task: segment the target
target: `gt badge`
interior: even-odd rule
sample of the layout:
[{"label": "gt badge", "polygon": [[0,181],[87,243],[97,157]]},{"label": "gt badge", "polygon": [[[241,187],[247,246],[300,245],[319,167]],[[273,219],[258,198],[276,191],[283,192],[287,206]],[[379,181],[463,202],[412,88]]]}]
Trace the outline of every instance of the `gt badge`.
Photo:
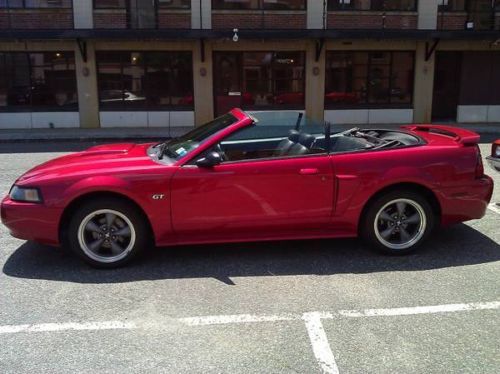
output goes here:
[{"label": "gt badge", "polygon": [[164,196],[166,195],[162,194],[154,194],[156,195],[152,195],[152,199],[155,200],[160,200],[164,199]]}]

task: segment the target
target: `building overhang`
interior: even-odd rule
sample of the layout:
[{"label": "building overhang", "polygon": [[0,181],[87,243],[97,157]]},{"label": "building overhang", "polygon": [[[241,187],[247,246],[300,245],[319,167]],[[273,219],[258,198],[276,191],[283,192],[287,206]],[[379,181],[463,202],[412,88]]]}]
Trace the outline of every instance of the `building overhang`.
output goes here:
[{"label": "building overhang", "polygon": [[[304,29],[296,30],[272,29],[262,30],[238,29],[239,39],[301,39],[305,38],[314,39],[362,39],[381,40],[385,39],[394,40],[429,40],[433,39],[448,40],[489,40],[494,41],[500,39],[500,30],[407,30],[385,29],[355,29],[349,30],[341,29]],[[233,38],[233,29],[206,30],[198,29],[92,29],[50,30],[11,30],[0,30],[0,40],[6,41],[11,40],[91,40],[95,39],[116,40],[188,40]]]}]

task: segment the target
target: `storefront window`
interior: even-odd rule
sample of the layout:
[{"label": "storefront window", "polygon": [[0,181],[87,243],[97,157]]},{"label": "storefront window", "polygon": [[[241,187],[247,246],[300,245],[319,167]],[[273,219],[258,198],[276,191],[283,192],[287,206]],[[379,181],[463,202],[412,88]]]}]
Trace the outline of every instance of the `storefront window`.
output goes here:
[{"label": "storefront window", "polygon": [[246,109],[266,109],[281,108],[304,109],[304,77],[305,57],[303,52],[257,52],[227,53],[215,53],[214,80],[217,112],[222,113],[234,107],[242,107]]},{"label": "storefront window", "polygon": [[4,7],[11,8],[72,8],[72,0],[0,0],[0,8],[6,8]]},{"label": "storefront window", "polygon": [[332,11],[339,10],[362,10],[385,11],[416,11],[417,7],[417,0],[328,0],[328,10]]},{"label": "storefront window", "polygon": [[306,9],[306,0],[282,0],[278,1],[274,0],[212,0],[212,9],[250,10],[253,9],[280,10],[302,10]]},{"label": "storefront window", "polygon": [[380,52],[331,52],[327,53],[325,107],[379,107],[388,105],[403,106],[411,105],[412,101],[414,74],[414,52]]},{"label": "storefront window", "polygon": [[94,8],[99,9],[104,9],[121,8],[125,8],[126,6],[126,0],[94,0]]},{"label": "storefront window", "polygon": [[158,5],[160,8],[175,9],[190,9],[191,7],[191,0],[158,0]]},{"label": "storefront window", "polygon": [[43,52],[38,53],[0,53],[0,111],[27,111],[38,110],[49,111],[78,110],[78,103],[74,56],[72,52]]},{"label": "storefront window", "polygon": [[438,9],[441,13],[442,12],[465,11],[465,0],[438,0]]},{"label": "storefront window", "polygon": [[160,110],[164,108],[193,109],[193,92],[192,59],[190,52],[97,52],[98,80],[100,104],[101,109],[114,110]]}]

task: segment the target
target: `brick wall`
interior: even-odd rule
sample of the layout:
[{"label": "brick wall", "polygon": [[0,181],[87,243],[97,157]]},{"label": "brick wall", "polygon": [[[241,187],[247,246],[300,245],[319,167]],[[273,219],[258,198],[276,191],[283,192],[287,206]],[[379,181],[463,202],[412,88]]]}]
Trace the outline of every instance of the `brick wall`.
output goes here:
[{"label": "brick wall", "polygon": [[456,13],[438,13],[437,22],[437,29],[444,30],[461,30],[465,29],[465,25],[467,20],[467,13],[463,12],[458,12]]},{"label": "brick wall", "polygon": [[25,29],[73,29],[73,13],[72,9],[4,9],[0,11],[0,28]]},{"label": "brick wall", "polygon": [[281,13],[268,11],[263,13],[259,11],[255,12],[250,11],[240,12],[235,11],[233,12],[212,12],[212,29],[231,29],[235,28],[244,29],[259,29],[263,28],[270,29],[303,29],[307,28],[306,12],[291,12]]},{"label": "brick wall", "polygon": [[383,13],[379,12],[351,12],[328,12],[328,16],[327,20],[328,28],[335,29],[381,29],[385,27],[387,29],[417,29],[418,16],[415,12],[407,13],[385,13],[385,20]]},{"label": "brick wall", "polygon": [[98,10],[94,10],[94,28],[99,29],[122,29],[127,28],[127,19],[126,10],[108,10],[100,9]]},{"label": "brick wall", "polygon": [[180,12],[164,11],[160,10],[158,14],[158,28],[166,29],[171,28],[183,29],[187,29],[191,28],[191,16],[190,12]]}]

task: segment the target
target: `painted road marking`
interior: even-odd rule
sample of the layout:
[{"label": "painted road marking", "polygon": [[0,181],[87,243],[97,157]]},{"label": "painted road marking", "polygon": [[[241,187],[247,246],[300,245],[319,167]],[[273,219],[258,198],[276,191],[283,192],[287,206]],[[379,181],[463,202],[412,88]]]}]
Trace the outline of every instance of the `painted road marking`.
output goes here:
[{"label": "painted road marking", "polygon": [[499,206],[495,203],[491,203],[488,205],[488,209],[489,209],[494,212],[498,214],[500,214],[500,206]]},{"label": "painted road marking", "polygon": [[467,311],[477,310],[500,309],[500,301],[494,301],[496,302],[477,303],[453,304],[430,306],[422,306],[402,308],[369,309],[363,310],[345,310],[339,311],[339,314],[345,317],[365,317],[388,316],[400,316],[409,315],[426,314],[445,313]]},{"label": "painted road marking", "polygon": [[95,322],[77,323],[73,322],[63,323],[53,323],[13,325],[0,326],[0,334],[27,332],[52,332],[72,330],[99,330],[122,329],[133,329],[137,327],[134,323],[130,322],[110,321],[105,321],[103,322]]},{"label": "painted road marking", "polygon": [[291,314],[273,315],[260,315],[241,314],[239,315],[227,315],[215,316],[193,317],[183,318],[179,319],[180,322],[190,326],[196,326],[219,325],[226,324],[245,323],[268,322],[291,321],[301,319],[296,315]]},{"label": "painted road marking", "polygon": [[[336,312],[309,312],[301,314],[255,315],[250,314],[205,316],[181,318],[173,320],[188,326],[204,326],[251,323],[267,323],[287,321],[304,321],[315,358],[322,372],[326,374],[339,374],[339,370],[322,323],[321,319],[373,317],[384,317],[461,312],[483,310],[500,310],[500,301],[487,302],[454,304],[393,308],[349,310],[340,310]],[[122,322],[118,321],[102,321],[79,323],[74,322],[13,325],[0,325],[0,334],[55,332],[74,330],[111,330],[120,329],[124,330],[145,329],[161,329],[165,321]]]},{"label": "painted road marking", "polygon": [[330,345],[321,321],[322,314],[317,312],[311,312],[309,313],[304,313],[302,317],[304,321],[309,337],[313,352],[320,367],[323,373],[328,374],[339,374],[339,370],[335,359],[330,347]]}]

